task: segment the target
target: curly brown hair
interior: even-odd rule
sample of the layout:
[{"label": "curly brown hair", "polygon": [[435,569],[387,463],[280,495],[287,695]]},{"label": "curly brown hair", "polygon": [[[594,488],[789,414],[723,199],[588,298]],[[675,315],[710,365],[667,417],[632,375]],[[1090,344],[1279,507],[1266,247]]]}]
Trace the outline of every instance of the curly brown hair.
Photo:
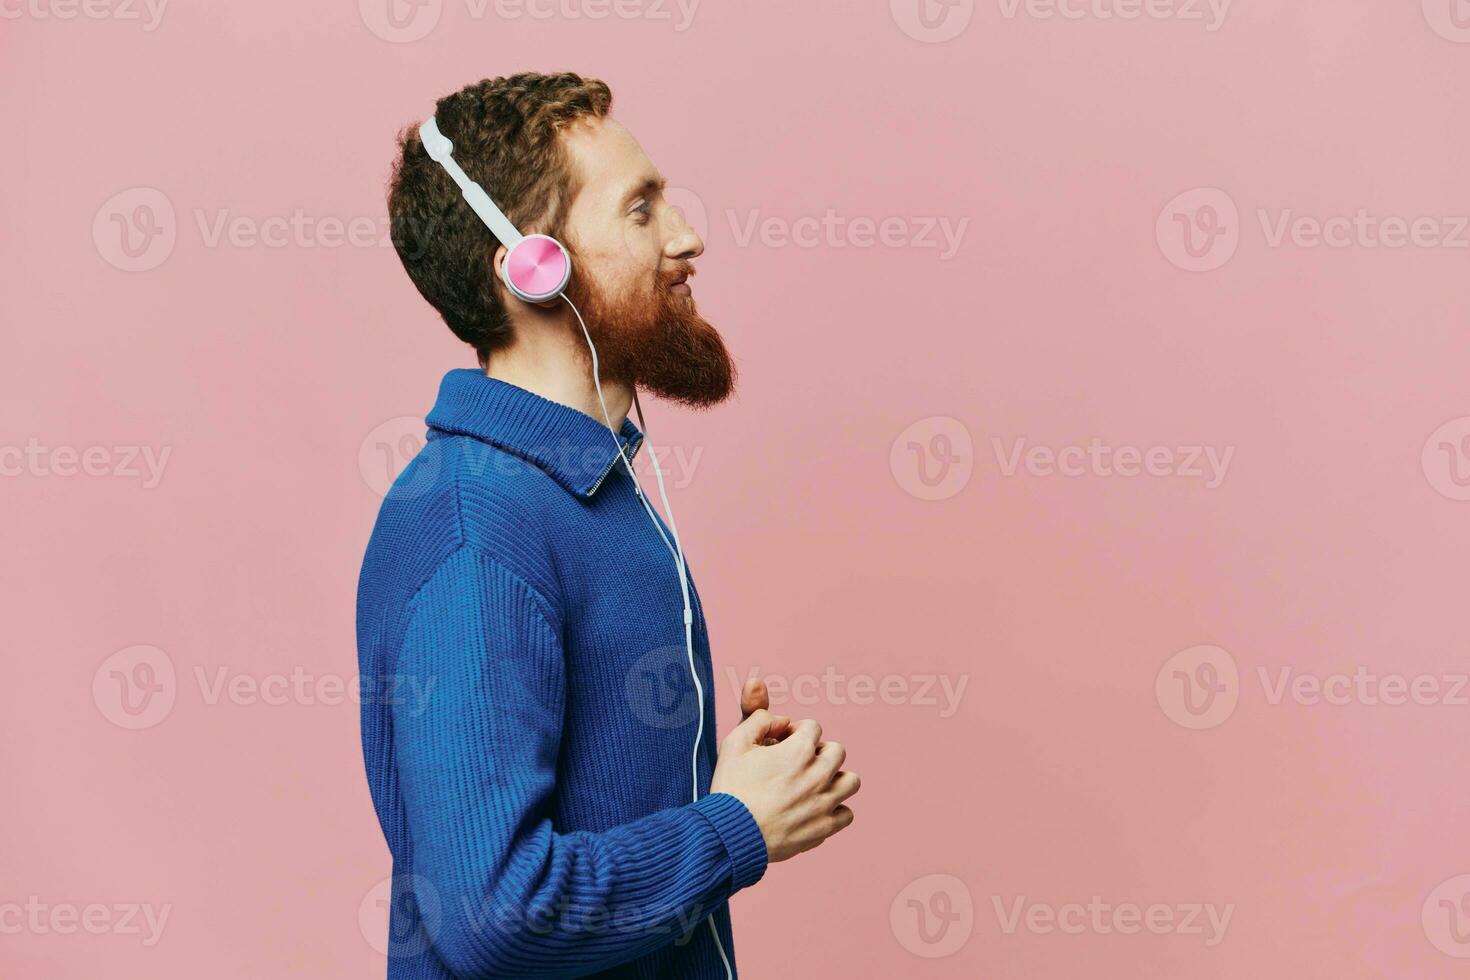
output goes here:
[{"label": "curly brown hair", "polygon": [[[469,177],[479,183],[522,233],[537,231],[561,238],[568,205],[576,193],[573,169],[558,134],[568,125],[585,117],[605,117],[613,99],[606,83],[574,74],[520,73],[481,81],[437,101],[435,115],[439,128],[454,144],[454,157]],[[399,154],[389,183],[388,203],[392,241],[411,280],[457,337],[474,347],[483,365],[491,352],[510,343],[511,325],[492,262],[499,243],[464,200],[449,175],[428,156],[414,123],[398,133]]]}]

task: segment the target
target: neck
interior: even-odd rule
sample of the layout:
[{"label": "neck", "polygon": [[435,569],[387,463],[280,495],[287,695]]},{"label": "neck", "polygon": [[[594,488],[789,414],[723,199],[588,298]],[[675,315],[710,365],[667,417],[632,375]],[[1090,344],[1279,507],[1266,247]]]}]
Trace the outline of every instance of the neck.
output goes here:
[{"label": "neck", "polygon": [[[492,353],[486,366],[485,375],[517,386],[547,399],[580,411],[600,422],[605,421],[604,410],[592,378],[590,353],[581,329],[564,305],[559,304],[555,311],[536,310],[533,323],[515,325],[513,343]],[[632,403],[632,387],[622,382],[604,380],[601,387],[606,403],[606,416],[615,430],[621,428]]]}]

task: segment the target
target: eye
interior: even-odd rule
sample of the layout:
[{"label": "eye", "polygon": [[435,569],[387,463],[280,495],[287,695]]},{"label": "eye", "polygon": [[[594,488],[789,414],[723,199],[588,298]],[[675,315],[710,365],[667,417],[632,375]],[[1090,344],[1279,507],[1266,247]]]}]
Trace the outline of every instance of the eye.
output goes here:
[{"label": "eye", "polygon": [[636,221],[640,224],[646,224],[651,215],[651,203],[646,200],[642,200],[630,213],[634,215]]}]

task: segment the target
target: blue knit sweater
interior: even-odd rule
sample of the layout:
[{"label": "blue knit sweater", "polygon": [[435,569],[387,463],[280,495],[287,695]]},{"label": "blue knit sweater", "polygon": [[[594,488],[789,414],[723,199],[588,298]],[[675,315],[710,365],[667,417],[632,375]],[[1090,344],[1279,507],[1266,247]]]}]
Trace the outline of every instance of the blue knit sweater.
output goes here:
[{"label": "blue knit sweater", "polygon": [[[700,800],[692,801],[691,760],[699,709],[684,647],[679,583],[673,559],[638,501],[606,427],[594,418],[473,370],[449,371],[428,421],[427,444],[399,476],[383,503],[361,570],[357,609],[362,739],[372,798],[393,859],[388,976],[392,980],[457,977],[725,978],[709,916],[734,967],[727,897],[762,877],[769,859],[761,832],[746,806],[729,794],[707,795],[717,744],[713,677],[703,608],[693,595],[695,658],[704,695],[705,726],[697,763]],[[629,419],[619,438],[635,454],[643,436]]]}]

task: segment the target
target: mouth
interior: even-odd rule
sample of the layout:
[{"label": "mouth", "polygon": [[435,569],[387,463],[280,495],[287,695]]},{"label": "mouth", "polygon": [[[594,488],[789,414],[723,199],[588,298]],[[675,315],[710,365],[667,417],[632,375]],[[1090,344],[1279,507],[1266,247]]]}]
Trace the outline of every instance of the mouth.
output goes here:
[{"label": "mouth", "polygon": [[669,286],[670,291],[679,295],[692,295],[692,290],[688,282],[688,274],[678,277]]}]

